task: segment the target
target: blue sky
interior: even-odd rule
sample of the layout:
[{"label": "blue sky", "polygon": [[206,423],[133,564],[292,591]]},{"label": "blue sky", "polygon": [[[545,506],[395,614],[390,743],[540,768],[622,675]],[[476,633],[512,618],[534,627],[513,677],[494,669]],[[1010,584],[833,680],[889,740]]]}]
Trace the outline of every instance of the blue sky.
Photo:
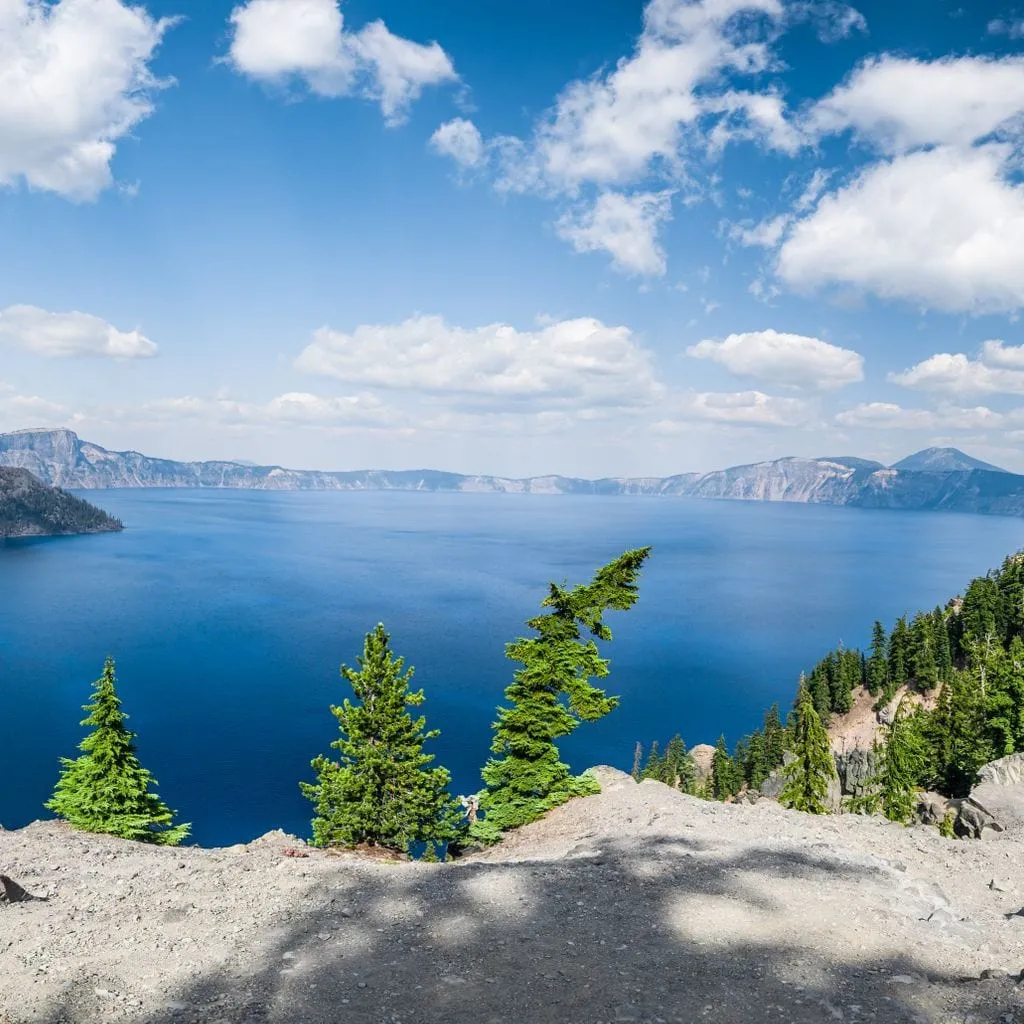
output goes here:
[{"label": "blue sky", "polygon": [[1024,193],[1020,181],[1024,118],[1024,14],[1000,3],[756,0],[445,2],[432,5],[398,0],[283,0],[123,3],[118,0],[0,0],[0,430],[67,425],[98,444],[178,458],[239,458],[319,469],[433,467],[468,472],[662,475],[784,455],[856,454],[892,461],[922,446],[947,443],[1024,472],[1024,424]]}]

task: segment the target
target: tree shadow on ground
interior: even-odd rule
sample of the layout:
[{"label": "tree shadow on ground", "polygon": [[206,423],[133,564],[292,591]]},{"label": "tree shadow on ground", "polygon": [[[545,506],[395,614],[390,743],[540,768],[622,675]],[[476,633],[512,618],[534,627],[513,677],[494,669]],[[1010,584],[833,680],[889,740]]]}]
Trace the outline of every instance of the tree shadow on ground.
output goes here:
[{"label": "tree shadow on ground", "polygon": [[[754,1022],[994,1022],[1024,1021],[1024,989],[1008,979],[969,982],[950,973],[936,974],[910,948],[898,949],[899,920],[888,950],[876,942],[879,910],[856,906],[856,893],[877,880],[876,867],[842,863],[814,851],[749,850],[738,855],[674,836],[637,844],[585,839],[568,858],[502,864],[468,858],[452,865],[370,865],[316,854],[305,860],[281,860],[280,873],[305,874],[297,898],[281,901],[281,908],[263,928],[243,928],[229,943],[183,954],[168,952],[168,964],[191,978],[171,991],[145,997],[145,1009],[114,1008],[95,995],[95,981],[70,983],[40,1022],[86,1024],[108,1019],[143,1024],[441,1024],[610,1024],[614,1022],[750,1024]],[[936,942],[955,943],[955,932],[935,930]],[[102,966],[116,986],[116,956]],[[270,882],[263,898],[276,905],[280,896]],[[182,971],[181,956],[197,960]]]}]

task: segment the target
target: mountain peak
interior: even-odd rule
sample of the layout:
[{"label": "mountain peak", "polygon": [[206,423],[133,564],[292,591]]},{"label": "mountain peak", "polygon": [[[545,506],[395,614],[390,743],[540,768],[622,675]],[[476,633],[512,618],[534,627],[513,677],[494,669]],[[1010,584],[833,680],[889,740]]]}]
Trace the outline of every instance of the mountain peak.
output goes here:
[{"label": "mountain peak", "polygon": [[1008,472],[1001,468],[974,458],[953,447],[931,447],[915,453],[892,465],[892,469],[907,471],[941,472],[982,470],[996,472]]}]

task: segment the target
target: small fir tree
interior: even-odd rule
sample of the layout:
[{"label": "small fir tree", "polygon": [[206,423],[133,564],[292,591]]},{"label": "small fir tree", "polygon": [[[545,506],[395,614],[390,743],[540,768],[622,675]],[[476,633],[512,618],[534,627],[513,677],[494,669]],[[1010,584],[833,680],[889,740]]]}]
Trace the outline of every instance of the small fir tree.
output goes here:
[{"label": "small fir tree", "polygon": [[661,780],[662,772],[662,759],[659,752],[659,745],[657,741],[653,741],[646,761],[643,768],[640,773],[640,781],[650,779]]},{"label": "small fir tree", "polygon": [[403,671],[405,659],[391,655],[389,635],[380,623],[365,639],[363,655],[357,659],[358,671],[342,664],[341,675],[351,686],[358,703],[345,699],[341,707],[331,706],[342,735],[330,745],[341,753],[338,761],[320,755],[311,764],[318,777],[316,784],[300,783],[302,791],[314,804],[316,815],[312,823],[314,845],[323,847],[367,844],[408,853],[410,843],[456,840],[460,832],[461,811],[457,801],[448,793],[449,771],[431,766],[435,756],[423,752],[425,742],[439,736],[439,730],[426,731],[424,717],[413,718],[409,709],[419,707],[425,700],[423,692],[408,689],[414,670]]},{"label": "small fir tree", "polygon": [[729,755],[724,736],[720,736],[716,746],[712,762],[711,781],[714,798],[720,801],[724,801],[738,792],[742,784],[742,780],[739,768],[736,761]]},{"label": "small fir tree", "polygon": [[637,741],[634,752],[633,766],[631,774],[635,781],[639,782],[641,780],[643,753],[643,742]]},{"label": "small fir tree", "polygon": [[83,707],[89,714],[80,724],[95,728],[80,744],[81,756],[75,760],[61,759],[63,768],[53,796],[45,806],[79,830],[164,845],[178,845],[189,835],[189,824],[173,825],[174,813],[151,791],[158,783],[139,762],[134,741],[137,736],[125,727],[126,714],[121,711],[121,701],[116,693],[115,660],[107,657],[101,678],[95,682],[91,703]]},{"label": "small fir tree", "polygon": [[887,655],[888,641],[885,629],[882,623],[876,620],[873,627],[872,642],[867,663],[867,688],[872,695],[876,695],[882,692],[886,687],[889,672]]},{"label": "small fir tree", "polygon": [[886,729],[885,743],[876,748],[876,771],[868,786],[876,789],[879,805],[884,815],[891,820],[906,824],[913,820],[918,783],[925,764],[925,753],[919,729],[905,698],[897,708],[892,722]]},{"label": "small fir tree", "polygon": [[828,801],[830,782],[838,777],[830,747],[829,738],[816,709],[810,692],[802,677],[794,712],[794,726],[792,738],[792,751],[796,757],[781,770],[785,781],[779,800],[785,806],[810,813],[820,814],[829,813]]},{"label": "small fir tree", "polygon": [[581,627],[598,639],[609,642],[613,635],[602,619],[607,610],[629,610],[637,600],[639,572],[651,549],[631,550],[597,572],[591,583],[569,589],[552,583],[542,605],[552,610],[526,623],[538,635],[513,641],[506,648],[506,656],[521,664],[505,694],[510,706],[499,708],[491,750],[493,755],[482,771],[485,786],[479,802],[485,817],[472,825],[471,835],[484,842],[495,842],[503,831],[526,824],[574,796],[598,792],[598,784],[589,774],[573,778],[567,765],[561,762],[555,741],[573,732],[583,721],[596,721],[616,708],[618,701],[590,683],[590,679],[608,676],[608,661],[600,656],[595,641],[582,639]]}]

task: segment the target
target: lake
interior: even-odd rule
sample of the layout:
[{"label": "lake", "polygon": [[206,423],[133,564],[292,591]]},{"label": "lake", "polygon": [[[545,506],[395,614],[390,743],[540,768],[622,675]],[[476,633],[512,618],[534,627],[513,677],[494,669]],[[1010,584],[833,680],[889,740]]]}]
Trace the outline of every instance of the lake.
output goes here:
[{"label": "lake", "polygon": [[125,521],[125,533],[0,543],[0,824],[10,829],[47,815],[41,806],[53,790],[60,755],[75,756],[82,710],[107,653],[117,658],[119,689],[145,765],[159,778],[161,796],[194,826],[193,840],[207,846],[245,841],[276,827],[308,836],[311,806],[296,785],[338,733],[328,707],[346,695],[337,671],[341,662],[354,664],[365,632],[382,620],[426,691],[428,725],[443,730],[432,748],[452,773],[455,793],[475,792],[490,740],[489,725],[513,669],[503,650],[538,610],[548,580],[585,582],[595,569],[630,547],[653,545],[635,608],[607,618],[616,638],[604,651],[613,660],[606,688],[622,697],[621,707],[600,723],[582,726],[562,747],[576,770],[604,762],[629,769],[636,740],[666,740],[678,730],[690,745],[726,735],[730,743],[757,725],[771,701],[788,708],[799,674],[835,644],[865,645],[876,616],[886,621],[944,601],[1024,543],[1024,521],[1008,518],[664,498],[459,494],[121,490],[84,495]]}]

